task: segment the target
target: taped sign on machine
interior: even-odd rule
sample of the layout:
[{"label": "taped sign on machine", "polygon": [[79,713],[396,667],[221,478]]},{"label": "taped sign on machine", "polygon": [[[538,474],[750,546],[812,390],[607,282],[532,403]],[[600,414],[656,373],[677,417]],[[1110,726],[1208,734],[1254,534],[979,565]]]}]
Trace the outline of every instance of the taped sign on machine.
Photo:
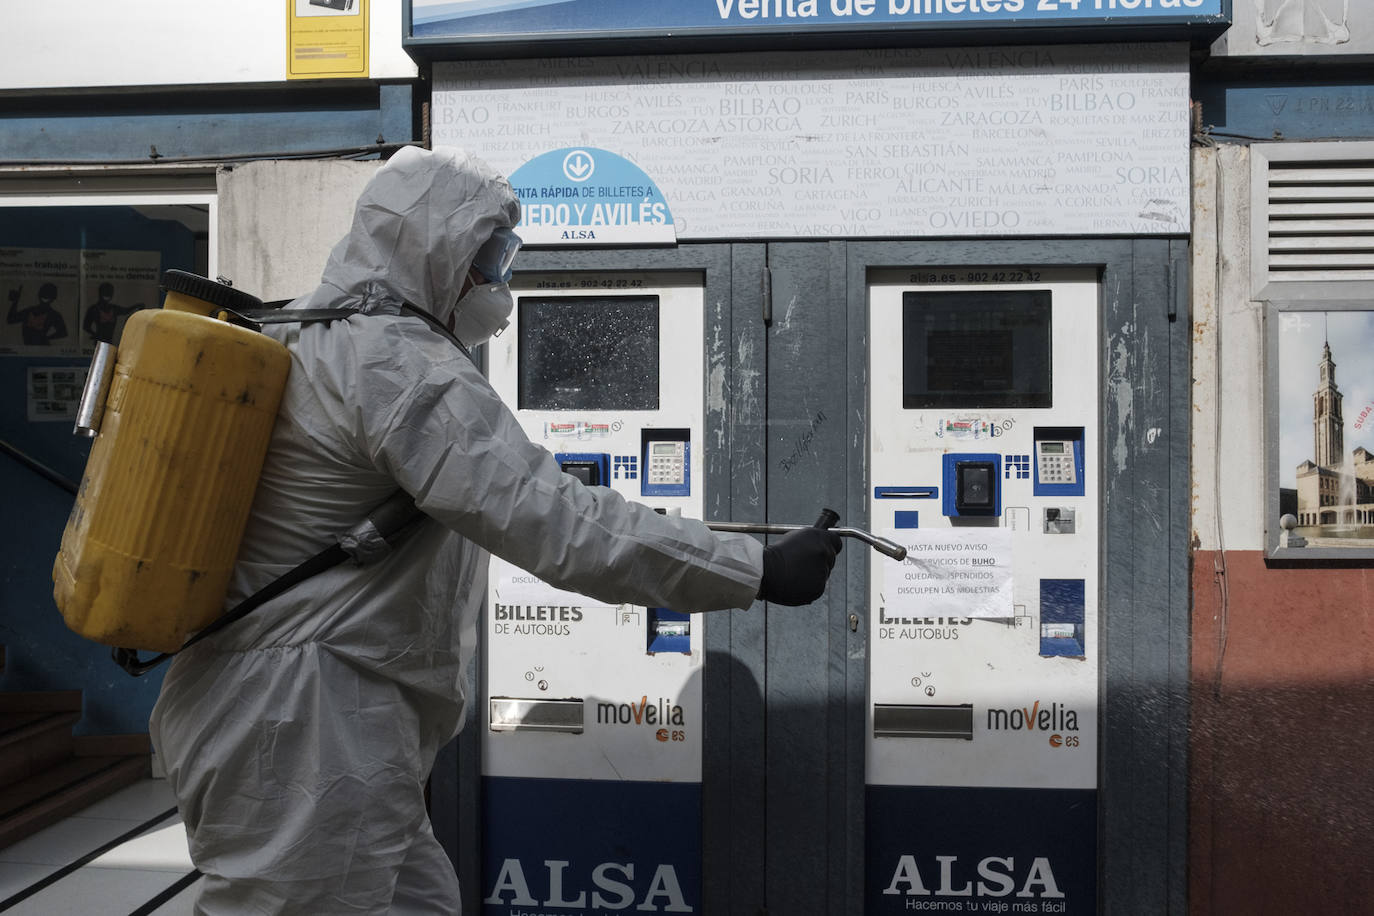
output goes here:
[{"label": "taped sign on machine", "polygon": [[970,528],[966,529],[903,529],[886,532],[886,536],[906,547],[907,555],[905,561],[884,563],[884,596],[889,613],[911,612],[912,616],[935,617],[1009,618],[1015,616],[1012,591],[1012,531],[1002,528]]}]

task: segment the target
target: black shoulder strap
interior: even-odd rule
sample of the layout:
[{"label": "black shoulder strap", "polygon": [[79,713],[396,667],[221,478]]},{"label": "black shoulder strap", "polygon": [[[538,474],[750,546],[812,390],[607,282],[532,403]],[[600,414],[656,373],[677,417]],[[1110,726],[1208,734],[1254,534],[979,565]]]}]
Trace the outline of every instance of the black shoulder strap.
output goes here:
[{"label": "black shoulder strap", "polygon": [[276,308],[270,308],[247,310],[236,310],[221,308],[216,313],[217,317],[259,332],[264,325],[296,323],[303,324],[344,319],[361,314],[354,309],[309,309],[287,310]]},{"label": "black shoulder strap", "polygon": [[[349,318],[363,313],[350,309],[307,309],[287,310],[281,307],[295,300],[286,299],[268,302],[263,309],[239,310],[220,308],[216,315],[233,323],[258,331],[266,324],[306,323],[325,322]],[[434,330],[452,343],[472,361],[473,357],[468,347],[430,312],[405,301],[401,307],[401,313],[421,318]]]},{"label": "black shoulder strap", "polygon": [[435,316],[426,310],[405,301],[400,309],[403,314],[411,314],[424,320],[432,329],[455,345],[468,359],[476,364],[473,355],[465,344]]},{"label": "black shoulder strap", "polygon": [[281,594],[291,587],[342,562],[348,556],[338,544],[334,544],[297,566],[219,617],[184,643],[178,651],[162,653],[146,660],[140,659],[136,649],[112,648],[112,658],[125,672],[134,677],[140,677],[177,654],[242,618],[267,601]]},{"label": "black shoulder strap", "polygon": [[163,653],[146,660],[141,660],[136,649],[114,648],[111,653],[114,661],[131,676],[139,677],[166,661],[179,652],[220,631],[249,614],[263,604],[298,584],[337,565],[350,557],[362,565],[396,544],[402,536],[423,515],[405,490],[399,490],[387,500],[372,510],[363,521],[339,540],[270,583],[194,635],[176,652]]}]

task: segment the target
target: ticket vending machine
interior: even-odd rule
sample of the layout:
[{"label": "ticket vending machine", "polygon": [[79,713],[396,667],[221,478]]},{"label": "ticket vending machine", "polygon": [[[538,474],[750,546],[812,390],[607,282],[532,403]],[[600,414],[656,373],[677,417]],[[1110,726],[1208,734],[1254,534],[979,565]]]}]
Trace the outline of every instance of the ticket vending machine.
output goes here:
[{"label": "ticket vending machine", "polygon": [[[490,573],[483,673],[486,700],[482,713],[482,905],[484,913],[700,912],[703,620],[665,608],[607,605],[555,588],[495,558]],[[703,504],[704,300],[702,275],[690,272],[599,273],[521,274],[512,285],[516,303],[510,327],[488,345],[489,377],[528,435],[554,453],[565,472],[663,512],[701,518]]]},{"label": "ticket vending machine", "polygon": [[867,703],[865,912],[877,916],[920,910],[1089,914],[1096,911],[1100,549],[1099,292],[1096,271],[946,269],[873,271],[869,276],[871,525],[909,550],[901,564],[875,555],[870,572],[870,665]]}]

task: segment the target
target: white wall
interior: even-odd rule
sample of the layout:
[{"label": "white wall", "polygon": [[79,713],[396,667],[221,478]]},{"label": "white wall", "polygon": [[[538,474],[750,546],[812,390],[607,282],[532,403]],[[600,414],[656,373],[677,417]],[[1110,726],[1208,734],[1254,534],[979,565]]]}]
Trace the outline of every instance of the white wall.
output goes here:
[{"label": "white wall", "polygon": [[1214,149],[1200,148],[1193,151],[1194,199],[1193,220],[1193,530],[1196,545],[1203,550],[1259,550],[1264,548],[1264,376],[1262,358],[1262,303],[1250,300],[1250,149],[1228,144]]},{"label": "white wall", "polygon": [[358,194],[382,162],[328,161],[262,161],[220,170],[217,182],[219,196],[218,241],[218,273],[234,282],[235,287],[267,301],[296,297],[317,287],[330,250],[348,231]]},{"label": "white wall", "polygon": [[[285,81],[287,62],[287,0],[230,0],[218,4],[185,0],[6,0],[0,7],[0,90],[254,83]],[[370,0],[369,67],[372,79],[406,79],[416,76],[415,64],[401,47],[401,0]]]}]

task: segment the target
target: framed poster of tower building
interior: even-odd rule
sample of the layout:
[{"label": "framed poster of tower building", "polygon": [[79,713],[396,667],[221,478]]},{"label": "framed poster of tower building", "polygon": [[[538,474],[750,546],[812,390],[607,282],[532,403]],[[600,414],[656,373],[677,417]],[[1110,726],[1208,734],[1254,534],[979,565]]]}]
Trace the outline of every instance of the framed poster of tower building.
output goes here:
[{"label": "framed poster of tower building", "polygon": [[1326,560],[1335,558],[1374,559],[1374,302],[1325,301],[1296,303],[1271,303],[1266,318],[1266,434],[1266,551],[1271,558]]}]

